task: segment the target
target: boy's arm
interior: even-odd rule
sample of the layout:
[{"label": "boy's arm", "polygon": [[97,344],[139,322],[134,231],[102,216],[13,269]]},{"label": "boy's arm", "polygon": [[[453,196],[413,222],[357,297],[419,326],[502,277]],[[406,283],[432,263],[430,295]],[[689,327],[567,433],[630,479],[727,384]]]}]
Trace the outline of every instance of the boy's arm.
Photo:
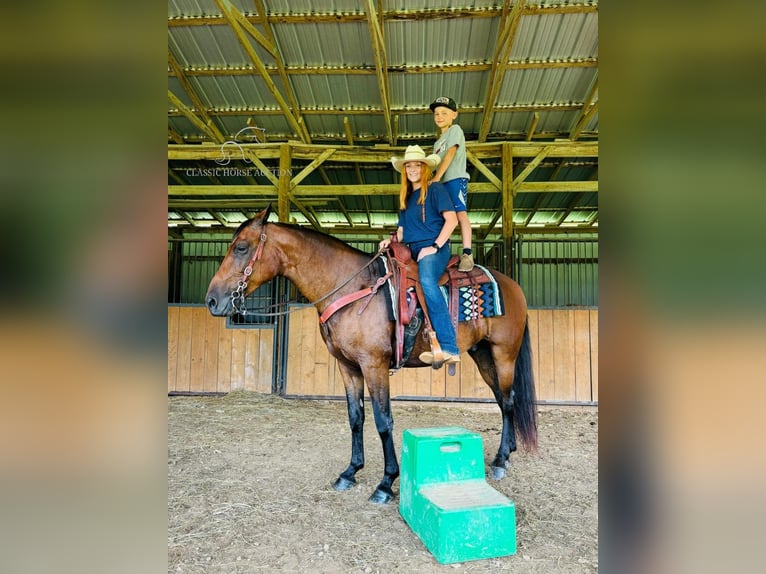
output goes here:
[{"label": "boy's arm", "polygon": [[439,182],[449,166],[456,153],[458,145],[452,145],[446,152],[444,157],[440,163],[438,168],[432,180],[433,182]]}]

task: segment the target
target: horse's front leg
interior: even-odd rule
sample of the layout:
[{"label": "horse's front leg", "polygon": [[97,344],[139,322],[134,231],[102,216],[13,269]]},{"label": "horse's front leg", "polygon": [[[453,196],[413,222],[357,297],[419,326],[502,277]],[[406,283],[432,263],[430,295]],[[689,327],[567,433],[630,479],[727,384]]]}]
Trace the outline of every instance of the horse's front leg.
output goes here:
[{"label": "horse's front leg", "polygon": [[350,464],[340,475],[333,485],[335,490],[342,491],[352,488],[356,483],[355,475],[364,465],[363,433],[364,415],[363,393],[364,381],[361,371],[354,366],[339,361],[338,365],[343,379],[346,393],[348,414],[352,438],[352,450]]},{"label": "horse's front leg", "polygon": [[374,503],[383,504],[393,501],[394,495],[392,487],[399,474],[399,466],[394,444],[393,431],[393,418],[391,410],[389,387],[389,374],[388,369],[386,365],[364,372],[372,402],[374,416],[377,430],[381,439],[384,457],[384,476],[369,500]]}]

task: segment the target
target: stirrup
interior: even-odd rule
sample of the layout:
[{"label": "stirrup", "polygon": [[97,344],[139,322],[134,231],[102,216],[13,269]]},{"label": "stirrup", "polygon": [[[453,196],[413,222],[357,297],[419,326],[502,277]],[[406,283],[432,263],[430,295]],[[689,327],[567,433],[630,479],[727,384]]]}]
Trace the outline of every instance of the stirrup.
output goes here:
[{"label": "stirrup", "polygon": [[430,365],[436,365],[435,368],[439,368],[444,360],[444,354],[438,341],[435,331],[429,329],[427,333],[431,349],[431,352],[425,352],[420,354],[419,359],[423,362]]}]

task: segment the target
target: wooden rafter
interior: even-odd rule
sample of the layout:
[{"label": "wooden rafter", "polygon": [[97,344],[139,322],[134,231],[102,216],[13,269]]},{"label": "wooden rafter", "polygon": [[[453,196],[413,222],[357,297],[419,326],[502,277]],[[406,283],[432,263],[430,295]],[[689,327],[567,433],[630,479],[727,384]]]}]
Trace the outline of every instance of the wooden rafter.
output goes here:
[{"label": "wooden rafter", "polygon": [[597,102],[590,106],[590,107],[586,113],[582,117],[570,134],[570,140],[577,140],[585,126],[591,120],[593,116],[598,110],[599,103]]},{"label": "wooden rafter", "polygon": [[182,136],[176,132],[173,128],[169,127],[168,128],[168,139],[173,141],[174,143],[179,144],[184,144],[185,142]]},{"label": "wooden rafter", "polygon": [[598,93],[598,79],[597,77],[577,117],[573,123],[573,127],[570,133],[569,140],[577,140],[581,132],[590,120],[598,108],[598,102],[593,103]]},{"label": "wooden rafter", "polygon": [[[412,21],[463,18],[467,17],[476,18],[494,18],[500,16],[503,10],[499,8],[482,6],[478,8],[469,7],[453,8],[440,8],[426,9],[415,11],[408,9],[383,11],[379,10],[384,21],[395,20],[408,20]],[[354,22],[364,22],[366,18],[365,14],[357,12],[337,13],[285,14],[268,14],[267,21],[271,24],[345,23]],[[562,4],[545,6],[539,5],[531,5],[524,7],[523,15],[541,15],[586,14],[598,12],[598,4],[584,3]],[[225,25],[226,21],[220,16],[206,16],[195,16],[168,17],[168,27]],[[260,16],[244,16],[250,21],[256,23],[260,22]]]},{"label": "wooden rafter", "polygon": [[[495,106],[494,110],[510,113],[529,112],[547,112],[580,111],[584,105],[580,103],[563,102],[557,103],[522,104]],[[305,107],[301,109],[302,116],[313,115],[377,115],[386,113],[383,108],[359,108],[338,106],[331,108],[318,107],[314,108]],[[282,112],[273,108],[261,107],[263,108],[246,107],[248,108],[220,109],[213,108],[206,111],[212,116],[239,116],[252,114],[281,116]],[[419,115],[431,113],[428,107],[389,108],[390,113],[400,115]],[[466,106],[461,108],[461,113],[482,113],[483,107],[476,106]]]},{"label": "wooden rafter", "polygon": [[512,190],[515,196],[515,193],[526,179],[547,156],[550,151],[550,147],[545,147],[539,152],[533,160],[529,162],[521,172],[513,179]]},{"label": "wooden rafter", "polygon": [[[268,196],[276,195],[275,187],[271,185],[175,185],[168,188],[169,197],[203,197],[218,198],[255,196],[259,195]],[[367,195],[372,196],[399,196],[399,184],[391,184],[341,185],[334,186],[320,185],[299,185],[289,192],[289,199],[307,196],[314,197],[330,197]],[[567,181],[565,182],[526,182],[519,185],[516,193],[535,193],[542,192],[551,193],[598,192],[598,181]],[[499,193],[494,184],[486,183],[469,183],[469,193]]]},{"label": "wooden rafter", "polygon": [[212,129],[190,109],[170,90],[168,90],[168,98],[171,104],[177,108],[181,113],[185,117],[198,129],[208,136],[213,141],[221,144],[224,140],[220,133],[216,130]]},{"label": "wooden rafter", "polygon": [[[491,70],[491,63],[475,62],[473,63],[417,64],[389,65],[387,69],[388,74],[418,74],[483,72]],[[574,59],[528,61],[513,61],[503,65],[508,70],[523,70],[528,69],[537,70],[579,68],[598,68],[598,60],[594,58]],[[317,66],[292,66],[283,68],[285,76],[300,75],[376,75],[376,67],[366,66],[335,67]],[[259,71],[253,66],[211,66],[204,68],[183,68],[185,76],[249,76]],[[267,65],[266,69],[270,75],[281,75],[279,67]],[[172,70],[168,70],[169,77],[175,75]]]},{"label": "wooden rafter", "polygon": [[[349,145],[352,146],[355,144],[348,117],[344,117],[344,131]],[[367,196],[363,196],[363,200],[365,208],[365,212],[367,224],[371,226],[371,217],[369,199]],[[364,179],[358,163],[354,163],[354,167],[358,183],[362,186],[364,183]]]},{"label": "wooden rafter", "polygon": [[565,221],[568,216],[577,206],[577,205],[585,194],[583,191],[574,195],[565,209],[557,221],[556,225],[560,226]]},{"label": "wooden rafter", "polygon": [[520,19],[526,0],[516,0],[512,8],[508,10],[510,0],[506,0],[504,5],[499,34],[493,56],[492,65],[484,107],[484,112],[478,138],[478,142],[485,142],[488,135],[494,110],[505,73],[508,60]]},{"label": "wooden rafter", "polygon": [[186,182],[177,174],[176,174],[174,170],[170,168],[168,168],[168,174],[169,178],[176,182],[179,185],[186,185]]},{"label": "wooden rafter", "polygon": [[[275,159],[280,157],[280,149],[284,146],[289,147],[296,158],[313,160],[317,155],[327,149],[338,149],[333,157],[334,161],[346,161],[364,163],[379,163],[388,164],[394,148],[383,146],[377,147],[359,147],[313,144],[309,145],[295,142],[285,143],[241,144],[242,149],[253,152],[263,159]],[[599,154],[599,142],[575,142],[563,140],[552,142],[541,143],[535,142],[512,142],[514,158],[535,158],[543,149],[548,148],[547,158],[597,158]],[[214,160],[220,158],[220,149],[216,146],[184,145],[171,145],[167,147],[169,160],[190,160],[201,159]],[[490,142],[480,143],[468,140],[465,147],[479,160],[501,157],[502,142]]]},{"label": "wooden rafter", "polygon": [[478,171],[482,173],[497,189],[498,191],[502,191],[503,187],[502,181],[493,174],[476,156],[471,150],[467,149],[466,152],[466,156],[470,163],[474,165]]},{"label": "wooden rafter", "polygon": [[242,26],[240,19],[235,13],[242,15],[228,0],[215,0],[237,38],[240,44],[261,76],[269,91],[275,99],[283,115],[290,125],[304,142],[309,143],[308,133],[300,117],[295,115],[299,112],[296,107],[295,114],[277,87],[272,80],[264,64],[248,39]]},{"label": "wooden rafter", "polygon": [[526,141],[531,141],[539,121],[539,112],[534,112],[532,120],[526,137]]},{"label": "wooden rafter", "polygon": [[377,10],[374,4],[373,0],[367,0],[367,22],[372,44],[373,53],[375,58],[378,83],[381,101],[381,106],[383,111],[388,141],[390,145],[394,145],[394,139],[392,129],[392,117],[389,99],[389,83],[387,69],[387,59],[382,24],[382,20],[379,19]]},{"label": "wooden rafter", "polygon": [[261,24],[263,26],[268,42],[272,48],[271,54],[275,58],[276,70],[283,84],[287,98],[299,121],[304,128],[304,142],[311,143],[310,134],[303,121],[298,103],[290,84],[285,67],[280,54],[276,47],[276,40],[267,17],[267,13],[262,0],[253,0],[258,12]]},{"label": "wooden rafter", "polygon": [[206,110],[206,106],[202,101],[186,77],[176,58],[171,51],[168,51],[168,61],[170,69],[174,72],[175,76],[189,97],[202,120],[216,136],[215,141],[222,142],[226,139],[211,119]]},{"label": "wooden rafter", "polygon": [[322,164],[328,158],[335,153],[336,149],[326,149],[299,173],[291,179],[290,188],[292,190],[312,172]]}]

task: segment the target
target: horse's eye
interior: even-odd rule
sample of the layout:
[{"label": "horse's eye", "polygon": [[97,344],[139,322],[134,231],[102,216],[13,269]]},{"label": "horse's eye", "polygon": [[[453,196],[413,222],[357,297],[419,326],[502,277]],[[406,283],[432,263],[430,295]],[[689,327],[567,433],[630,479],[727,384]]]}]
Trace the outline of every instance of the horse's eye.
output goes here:
[{"label": "horse's eye", "polygon": [[247,253],[248,249],[248,245],[245,243],[240,243],[236,245],[234,249],[237,254],[243,254]]}]

